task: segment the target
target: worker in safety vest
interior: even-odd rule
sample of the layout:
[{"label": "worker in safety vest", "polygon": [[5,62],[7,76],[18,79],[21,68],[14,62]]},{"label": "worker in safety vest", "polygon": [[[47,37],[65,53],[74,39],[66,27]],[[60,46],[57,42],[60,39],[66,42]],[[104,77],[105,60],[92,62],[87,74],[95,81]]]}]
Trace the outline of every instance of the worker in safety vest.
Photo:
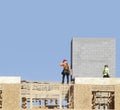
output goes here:
[{"label": "worker in safety vest", "polygon": [[66,59],[65,58],[61,64],[60,62],[60,66],[64,67],[63,68],[61,75],[62,73],[62,85],[64,83],[65,75],[67,79],[67,83],[69,83],[69,79],[70,71],[70,67]]},{"label": "worker in safety vest", "polygon": [[108,65],[104,65],[103,76],[103,78],[109,78],[109,70]]}]

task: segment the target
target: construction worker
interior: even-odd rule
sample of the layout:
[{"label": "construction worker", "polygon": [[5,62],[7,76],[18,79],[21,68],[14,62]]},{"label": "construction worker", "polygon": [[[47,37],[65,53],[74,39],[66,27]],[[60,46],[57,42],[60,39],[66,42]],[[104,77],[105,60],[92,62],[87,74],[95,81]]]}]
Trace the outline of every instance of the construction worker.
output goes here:
[{"label": "construction worker", "polygon": [[69,79],[70,71],[70,67],[66,59],[65,58],[61,64],[60,62],[60,66],[64,67],[63,68],[63,70],[61,74],[62,74],[62,85],[64,83],[65,75],[67,79],[67,85],[69,83]]},{"label": "construction worker", "polygon": [[109,78],[109,70],[108,65],[104,65],[103,76],[103,78]]}]

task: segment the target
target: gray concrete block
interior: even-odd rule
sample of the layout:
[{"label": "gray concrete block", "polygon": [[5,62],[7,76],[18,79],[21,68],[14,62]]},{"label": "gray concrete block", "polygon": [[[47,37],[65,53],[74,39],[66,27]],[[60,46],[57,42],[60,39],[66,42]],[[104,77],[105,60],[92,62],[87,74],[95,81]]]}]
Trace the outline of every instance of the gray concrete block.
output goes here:
[{"label": "gray concrete block", "polygon": [[71,48],[72,46],[71,53],[72,56],[71,59],[72,66],[73,76],[84,77],[102,77],[103,75],[102,76],[103,69],[105,64],[108,64],[110,71],[110,75],[111,77],[115,77],[115,60],[116,54],[115,39],[113,38],[73,38],[72,41]]}]

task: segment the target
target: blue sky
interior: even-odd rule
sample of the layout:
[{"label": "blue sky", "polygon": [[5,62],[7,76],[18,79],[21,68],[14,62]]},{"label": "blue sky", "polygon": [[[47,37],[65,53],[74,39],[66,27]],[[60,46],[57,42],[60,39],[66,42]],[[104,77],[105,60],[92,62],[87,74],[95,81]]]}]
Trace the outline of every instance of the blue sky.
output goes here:
[{"label": "blue sky", "polygon": [[68,59],[70,64],[70,42],[73,37],[112,37],[116,38],[117,43],[116,74],[117,77],[120,77],[120,51],[119,53],[120,47],[120,13],[120,5],[119,7],[120,1],[118,0],[0,0],[0,76],[21,76],[23,79],[37,81],[61,81],[61,75],[60,73],[62,69],[59,64],[64,58]]}]

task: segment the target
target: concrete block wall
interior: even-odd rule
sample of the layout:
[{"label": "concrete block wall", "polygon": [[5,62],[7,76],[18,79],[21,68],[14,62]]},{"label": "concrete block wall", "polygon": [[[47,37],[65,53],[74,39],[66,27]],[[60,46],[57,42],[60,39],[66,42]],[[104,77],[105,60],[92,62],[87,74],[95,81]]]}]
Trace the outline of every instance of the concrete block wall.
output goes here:
[{"label": "concrete block wall", "polygon": [[105,64],[109,64],[110,74],[111,77],[115,77],[115,66],[116,48],[115,39],[113,38],[74,38],[72,39],[71,48],[71,60],[73,75],[75,77],[102,77],[103,69]]},{"label": "concrete block wall", "polygon": [[1,99],[2,107],[0,109],[1,110],[20,110],[20,98],[21,94],[20,92],[21,90],[20,77],[0,77],[0,89],[2,92],[1,96],[2,98],[1,97],[2,101]]},{"label": "concrete block wall", "polygon": [[91,109],[92,105],[92,101],[91,88],[92,90],[91,85],[83,85],[77,84],[75,85],[74,86],[74,110],[91,110],[92,108]]},{"label": "concrete block wall", "polygon": [[114,110],[119,110],[120,108],[120,78],[77,78],[75,79],[74,92],[74,108],[75,110],[79,109],[84,110],[91,110],[92,104],[91,106],[92,102],[91,102],[92,100],[92,91],[109,91],[109,92],[113,91],[114,93],[114,103],[115,107]]},{"label": "concrete block wall", "polygon": [[118,85],[116,85],[115,88],[115,110],[120,110],[120,84]]}]

